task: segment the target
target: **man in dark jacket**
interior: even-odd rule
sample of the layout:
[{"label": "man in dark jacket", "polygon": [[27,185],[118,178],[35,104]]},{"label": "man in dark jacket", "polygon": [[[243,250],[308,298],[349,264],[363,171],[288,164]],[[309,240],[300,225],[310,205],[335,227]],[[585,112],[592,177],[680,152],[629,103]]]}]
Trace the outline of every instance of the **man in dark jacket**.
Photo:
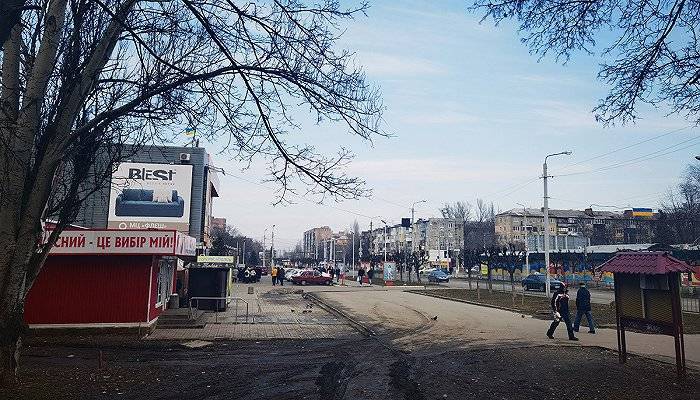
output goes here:
[{"label": "man in dark jacket", "polygon": [[279,285],[282,286],[284,285],[285,275],[286,271],[285,270],[281,265],[278,269],[277,277]]},{"label": "man in dark jacket", "polygon": [[591,310],[591,295],[584,282],[581,282],[578,291],[577,290],[576,303],[577,311],[574,323],[573,330],[578,333],[580,324],[583,315],[585,315],[588,321],[589,333],[595,334],[595,326],[592,315]]},{"label": "man in dark jacket", "polygon": [[553,333],[561,321],[566,324],[569,340],[577,341],[579,339],[574,336],[573,329],[571,323],[568,302],[569,300],[568,289],[562,285],[552,299],[553,316],[553,320],[547,333],[547,338],[554,339]]},{"label": "man in dark jacket", "polygon": [[360,284],[361,287],[362,285],[362,281],[364,278],[365,272],[364,268],[360,267],[360,268],[358,271],[358,281]]}]

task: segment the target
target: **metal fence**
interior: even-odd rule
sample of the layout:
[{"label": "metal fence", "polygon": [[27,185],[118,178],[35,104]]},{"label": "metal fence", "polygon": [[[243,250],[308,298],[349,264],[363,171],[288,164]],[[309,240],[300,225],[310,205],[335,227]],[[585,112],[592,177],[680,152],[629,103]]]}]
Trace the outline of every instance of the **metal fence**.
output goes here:
[{"label": "metal fence", "polygon": [[681,308],[683,312],[694,313],[700,313],[700,298],[696,297],[681,297]]},{"label": "metal fence", "polygon": [[[249,323],[249,303],[245,300],[241,298],[237,297],[191,297],[189,300],[189,318],[191,319],[193,315],[192,311],[193,307],[193,300],[196,301],[195,308],[198,309],[198,300],[224,300],[228,305],[232,300],[236,302],[235,303],[234,319],[235,323],[238,323],[238,305],[239,301],[245,303],[245,323]],[[215,307],[215,323],[218,323],[218,313],[219,315],[218,307]]]}]

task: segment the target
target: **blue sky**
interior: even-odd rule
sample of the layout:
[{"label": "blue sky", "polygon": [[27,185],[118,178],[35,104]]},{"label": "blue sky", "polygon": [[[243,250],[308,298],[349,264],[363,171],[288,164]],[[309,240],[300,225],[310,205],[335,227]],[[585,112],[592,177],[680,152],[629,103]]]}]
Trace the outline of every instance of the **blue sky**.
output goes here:
[{"label": "blue sky", "polygon": [[351,21],[340,44],[356,52],[357,62],[364,66],[368,79],[381,88],[386,108],[386,129],[396,136],[376,139],[372,145],[349,135],[343,125],[311,125],[306,108],[298,109],[297,118],[304,123],[299,136],[327,152],[344,145],[358,154],[347,172],[363,177],[374,194],[373,198],[319,206],[299,198],[294,205],[272,206],[274,195],[272,184],[257,184],[265,178],[264,159],[243,172],[240,165],[219,155],[214,158],[230,175],[222,178],[222,197],[215,202],[215,214],[250,236],[261,237],[264,228],[276,224],[276,244],[291,249],[306,229],[327,224],[335,230],[347,229],[356,219],[364,230],[369,224],[368,216],[380,216],[394,222],[411,214],[406,207],[416,200],[428,200],[416,209],[416,217],[436,216],[441,203],[461,200],[473,203],[478,196],[494,203],[502,210],[516,207],[517,202],[536,208],[542,206],[542,181],[534,178],[539,176],[544,155],[564,150],[574,151],[571,157],[550,159],[550,174],[591,171],[668,148],[660,153],[678,151],[652,159],[598,172],[554,178],[550,184],[551,208],[584,208],[591,204],[657,207],[670,187],[675,185],[685,165],[698,153],[697,128],[688,128],[588,162],[581,162],[643,140],[689,126],[682,118],[664,116],[667,110],[642,107],[638,123],[623,127],[604,127],[595,122],[592,109],[608,88],[596,79],[600,57],[578,54],[563,66],[548,58],[538,61],[520,41],[514,24],[479,24],[479,16],[467,13],[465,1],[373,1],[367,16]]}]

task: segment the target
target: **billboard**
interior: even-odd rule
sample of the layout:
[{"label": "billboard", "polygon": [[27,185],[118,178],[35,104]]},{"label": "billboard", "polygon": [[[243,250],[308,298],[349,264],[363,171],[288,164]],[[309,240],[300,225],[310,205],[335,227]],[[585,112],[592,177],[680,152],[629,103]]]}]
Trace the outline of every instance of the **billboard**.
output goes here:
[{"label": "billboard", "polygon": [[116,229],[164,229],[188,232],[190,215],[192,178],[192,165],[179,165],[125,162],[120,164],[112,176],[108,221],[108,227]]},{"label": "billboard", "polygon": [[[55,244],[50,251],[50,254],[59,255],[63,254],[68,255],[118,254],[127,255],[141,254],[152,255],[158,254],[169,255],[194,256],[196,252],[196,240],[192,237],[173,231],[110,230],[71,230],[62,232]],[[45,233],[44,240],[48,238],[52,231],[48,229]]]}]

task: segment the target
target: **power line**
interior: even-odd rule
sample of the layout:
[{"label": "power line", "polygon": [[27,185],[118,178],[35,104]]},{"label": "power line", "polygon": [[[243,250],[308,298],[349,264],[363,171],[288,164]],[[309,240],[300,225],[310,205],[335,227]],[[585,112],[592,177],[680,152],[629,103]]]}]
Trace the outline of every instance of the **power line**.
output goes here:
[{"label": "power line", "polygon": [[[582,171],[570,173],[555,175],[557,177],[573,176],[606,171],[608,170],[635,164],[653,159],[680,151],[698,145],[697,141],[700,140],[700,137],[694,137],[656,151],[640,156],[627,160],[609,165],[596,168],[586,171]],[[670,151],[666,151],[684,144],[690,142],[696,142]]]},{"label": "power line", "polygon": [[599,159],[618,152],[632,148],[651,141],[652,141],[687,129],[691,127],[688,126],[677,129],[646,139],[637,142],[626,146],[621,147],[599,155],[561,167],[561,169],[566,169],[594,160]]}]

